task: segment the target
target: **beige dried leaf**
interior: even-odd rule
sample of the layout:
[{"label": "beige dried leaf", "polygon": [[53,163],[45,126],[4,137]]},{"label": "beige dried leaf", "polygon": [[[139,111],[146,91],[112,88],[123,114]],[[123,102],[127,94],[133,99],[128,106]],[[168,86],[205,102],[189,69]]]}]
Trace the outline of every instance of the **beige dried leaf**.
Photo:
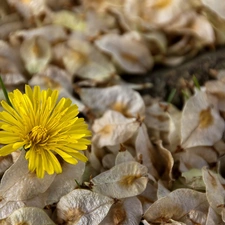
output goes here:
[{"label": "beige dried leaf", "polygon": [[0,40],[0,56],[7,59],[11,61],[18,70],[18,72],[22,72],[24,70],[24,66],[22,65],[22,61],[20,57],[19,49],[12,46],[7,42],[2,40]]},{"label": "beige dried leaf", "polygon": [[144,212],[150,207],[150,205],[154,203],[157,199],[158,190],[157,183],[152,181],[153,180],[149,180],[147,184],[146,188],[141,194],[137,196],[140,201],[141,201],[143,209],[143,213]]},{"label": "beige dried leaf", "polygon": [[51,43],[57,43],[61,41],[65,40],[69,37],[68,36],[65,29],[63,27],[56,25],[47,25],[41,27],[25,30],[17,29],[17,31],[11,34],[9,38],[11,43],[14,45],[20,46],[21,44],[21,40],[32,39],[36,37],[41,37]]},{"label": "beige dried leaf", "polygon": [[101,161],[103,157],[103,154],[105,154],[105,152],[103,153],[104,150],[100,148],[97,148],[93,143],[91,146],[91,149],[86,152],[86,155],[88,159],[88,161],[91,165],[96,171],[100,172],[102,167]]},{"label": "beige dried leaf", "polygon": [[[169,106],[169,104],[156,102],[146,108],[146,112],[145,123],[146,124],[148,128],[154,129],[158,131],[169,131],[169,127],[170,121],[168,113],[164,110],[164,108]],[[164,107],[161,106],[163,105]]]},{"label": "beige dried leaf", "polygon": [[138,130],[137,136],[135,142],[135,147],[137,156],[141,156],[142,160],[142,164],[146,166],[148,169],[148,171],[153,177],[158,178],[158,173],[155,167],[155,163],[159,162],[158,161],[155,156],[155,150],[152,144],[149,139],[149,135],[148,134],[147,129],[144,123],[143,123]]},{"label": "beige dried leaf", "polygon": [[104,168],[105,169],[107,170],[112,168],[115,164],[115,161],[116,155],[112,153],[108,153],[110,154],[107,154],[103,157],[102,162],[102,164]]},{"label": "beige dried leaf", "polygon": [[220,182],[218,174],[216,174],[212,171],[209,170],[205,168],[202,169],[203,178],[206,188],[206,196],[208,200],[209,204],[216,213],[221,214],[222,212],[225,201],[225,191],[221,183]]},{"label": "beige dried leaf", "polygon": [[47,8],[45,4],[45,0],[38,0],[40,1],[32,0],[7,0],[10,6],[15,8],[25,19],[30,19],[33,17],[41,16],[42,15],[47,12]]},{"label": "beige dried leaf", "polygon": [[33,37],[35,38],[28,39],[23,42],[20,49],[21,56],[24,62],[25,66],[25,67],[30,74],[35,74],[33,73],[41,72],[47,65],[50,62],[51,58],[51,47],[49,41],[48,41],[42,37]]},{"label": "beige dried leaf", "polygon": [[224,131],[224,121],[221,117],[215,105],[212,101],[212,99],[215,103],[217,99],[209,98],[205,92],[198,91],[195,95],[188,99],[183,110],[181,122],[181,143],[182,147],[186,148],[198,146],[211,146],[221,138]]},{"label": "beige dried leaf", "polygon": [[22,21],[16,20],[18,21],[11,21],[4,23],[0,23],[0,39],[7,39],[9,35],[10,34],[17,31],[18,30],[19,30],[24,28],[24,23]]},{"label": "beige dried leaf", "polygon": [[201,0],[202,4],[206,7],[208,8],[219,16],[220,18],[225,19],[225,2],[222,0],[218,0],[216,5],[215,2],[212,0]]},{"label": "beige dried leaf", "polygon": [[189,189],[181,188],[183,189],[178,189],[172,192],[168,195],[165,197],[161,198],[152,204],[145,213],[144,215],[144,219],[145,219],[149,222],[156,223],[169,221],[167,220],[171,219],[183,222],[187,221],[191,222],[188,217],[188,214],[191,210],[203,212],[203,213],[207,214],[208,206],[206,195],[203,193],[199,192]]},{"label": "beige dried leaf", "polygon": [[114,200],[110,198],[97,193],[92,192],[88,190],[80,189],[76,189],[61,198],[57,205],[57,221],[61,224],[66,223],[64,224],[69,224],[84,225],[82,224],[91,225],[98,225],[104,218],[107,214],[110,208],[114,202]]},{"label": "beige dried leaf", "polygon": [[224,225],[224,223],[223,223],[221,218],[210,206],[209,208],[207,218],[206,225]]},{"label": "beige dried leaf", "polygon": [[139,121],[138,121],[134,118],[128,118],[124,117],[121,113],[111,110],[107,110],[101,118],[95,120],[92,129],[94,133],[92,138],[92,142],[96,144],[98,147],[111,146],[124,143],[126,141],[134,135],[138,129],[140,125]]},{"label": "beige dried leaf", "polygon": [[107,109],[111,109],[119,112],[123,114],[124,116],[129,117],[136,117],[140,116],[141,117],[145,115],[145,107],[144,102],[142,98],[139,93],[126,86],[116,85],[115,86],[104,88],[82,88],[79,93],[82,101],[89,108],[91,109],[94,114],[98,115],[102,115]]},{"label": "beige dried leaf", "polygon": [[212,81],[207,81],[205,84],[206,92],[211,94],[217,98],[218,102],[218,109],[224,112],[225,110],[225,83],[219,80],[216,80]]},{"label": "beige dried leaf", "polygon": [[174,157],[174,161],[179,161],[179,168],[180,172],[185,172],[193,168],[197,168],[200,169],[205,166],[208,166],[208,164],[206,160],[203,157],[196,154],[192,152],[184,150],[185,151],[175,153],[173,156]]},{"label": "beige dried leaf", "polygon": [[145,190],[148,181],[147,174],[147,167],[144,166],[136,162],[125,162],[127,163],[122,163],[117,165],[113,167],[109,170],[102,173],[92,179],[91,182],[93,185],[93,191],[110,197],[119,199],[124,198],[135,196],[141,193]]},{"label": "beige dried leaf", "polygon": [[[137,5],[137,1],[133,0],[127,0],[127,6],[125,9],[125,13],[126,13],[128,17],[132,17],[132,9],[136,8],[137,14],[136,16],[141,18],[144,22],[156,27],[165,27],[169,24],[173,23],[175,21],[180,19],[184,14],[184,13],[190,9],[190,5],[189,1],[182,2],[184,1],[180,0],[157,0],[153,1],[151,0],[147,0]],[[134,3],[137,7],[131,7]]]},{"label": "beige dried leaf", "polygon": [[117,165],[121,163],[133,161],[136,161],[129,151],[127,150],[123,151],[120,151],[117,155],[115,159],[115,165]]},{"label": "beige dried leaf", "polygon": [[111,54],[118,65],[124,70],[129,73],[145,73],[152,68],[153,64],[153,59],[150,52],[147,47],[143,42],[139,34],[135,32],[130,32],[132,33],[126,33],[125,35],[121,36],[117,34],[110,33],[103,36],[99,39],[95,41],[95,45],[96,44],[98,48],[107,53]]},{"label": "beige dried leaf", "polygon": [[80,161],[75,165],[69,164],[65,162],[63,162],[62,167],[62,173],[55,176],[55,178],[45,193],[44,193],[47,198],[45,202],[47,206],[48,205],[49,205],[59,201],[60,198],[68,193],[77,187],[77,181],[80,185],[83,182],[82,178],[85,168],[85,163]]},{"label": "beige dried leaf", "polygon": [[[19,158],[4,174],[1,180],[0,189],[0,194],[2,201],[0,201],[0,218],[5,218],[17,208],[23,206],[25,205],[29,206],[29,201],[32,202],[32,206],[44,207],[43,202],[45,200],[40,198],[38,201],[33,201],[31,200],[36,198],[47,190],[53,181],[56,175],[48,175],[47,173],[43,179],[37,178],[36,174],[31,173],[28,169],[28,163],[24,156],[24,152],[22,152]],[[7,214],[3,214],[4,211]]]},{"label": "beige dried leaf", "polygon": [[112,225],[117,224],[130,225],[136,225],[140,224],[141,219],[143,212],[141,202],[135,197],[130,197],[132,198],[128,198],[121,200],[120,200],[114,204],[111,208],[109,212],[102,222],[98,225]]},{"label": "beige dried leaf", "polygon": [[170,192],[171,191],[166,188],[161,180],[159,180],[158,183],[157,195],[157,199],[163,198],[163,197],[167,196]]},{"label": "beige dried leaf", "polygon": [[24,207],[14,211],[5,221],[11,225],[33,225],[55,225],[55,224],[42,209],[37,208],[33,207]]},{"label": "beige dried leaf", "polygon": [[153,156],[154,154],[153,163],[154,161],[154,166],[158,172],[159,175],[161,180],[167,183],[168,186],[171,183],[172,179],[172,171],[174,163],[174,160],[170,151],[163,147],[162,142],[163,141],[157,141],[155,142],[154,143],[154,150]]},{"label": "beige dried leaf", "polygon": [[12,61],[11,60],[6,58],[7,57],[1,57],[0,55],[0,60],[1,76],[3,81],[5,85],[17,85],[22,83],[26,83],[27,81],[20,71],[16,64]]}]

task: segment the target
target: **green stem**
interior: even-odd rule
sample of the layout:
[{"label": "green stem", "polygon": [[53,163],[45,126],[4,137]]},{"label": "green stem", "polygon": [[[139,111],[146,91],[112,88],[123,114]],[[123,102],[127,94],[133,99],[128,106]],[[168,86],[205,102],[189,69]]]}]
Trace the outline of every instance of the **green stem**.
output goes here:
[{"label": "green stem", "polygon": [[168,103],[171,103],[176,93],[176,89],[174,88],[173,88],[169,95],[169,96],[167,100]]},{"label": "green stem", "polygon": [[201,90],[200,84],[199,84],[198,80],[194,74],[193,76],[193,80],[195,87],[199,90]]},{"label": "green stem", "polygon": [[8,93],[2,79],[0,75],[0,84],[4,94],[6,100],[8,104],[12,107],[12,105],[8,96]]}]

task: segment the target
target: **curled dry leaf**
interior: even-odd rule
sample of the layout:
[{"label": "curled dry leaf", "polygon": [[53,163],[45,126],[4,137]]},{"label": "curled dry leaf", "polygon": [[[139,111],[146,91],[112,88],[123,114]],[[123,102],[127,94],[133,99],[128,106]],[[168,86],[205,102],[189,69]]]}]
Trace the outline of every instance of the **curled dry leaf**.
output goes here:
[{"label": "curled dry leaf", "polygon": [[180,164],[180,166],[179,167],[181,172],[185,172],[193,168],[198,168],[200,169],[205,166],[209,166],[211,164],[216,163],[218,159],[218,155],[217,153],[213,147],[205,146],[197,146],[199,147],[194,147],[185,149],[181,149],[180,148],[181,152],[179,152],[179,148],[177,148],[178,152],[174,154],[174,158],[175,160],[179,160]]},{"label": "curled dry leaf", "polygon": [[166,196],[170,193],[170,189],[169,191],[164,185],[160,179],[158,182],[157,199],[158,197],[158,199],[162,198]]},{"label": "curled dry leaf", "polygon": [[54,180],[44,194],[47,198],[45,202],[46,205],[49,205],[58,202],[60,198],[68,193],[77,187],[77,181],[79,185],[83,182],[82,178],[85,168],[85,163],[80,161],[75,165],[69,164],[65,162],[63,162],[62,169],[62,173],[56,175]]},{"label": "curled dry leaf", "polygon": [[139,225],[140,223],[143,212],[141,202],[135,197],[130,197],[132,198],[128,198],[121,200],[117,201],[111,208],[107,215],[104,219],[99,225],[110,225],[114,224],[133,225]]},{"label": "curled dry leaf", "polygon": [[[9,20],[10,21],[6,21],[2,20],[4,21],[0,22],[0,39],[7,39],[7,38],[11,33],[24,28],[24,23],[23,25],[22,21],[17,20],[13,21]],[[14,20],[14,17],[13,18]]]},{"label": "curled dry leaf", "polygon": [[17,48],[13,48],[13,46],[12,46],[5,41],[1,40],[0,41],[0,56],[9,60],[14,64],[17,69],[18,67],[18,71],[21,72],[25,69],[24,68],[22,64],[22,61],[20,57],[19,49]]},{"label": "curled dry leaf", "polygon": [[2,200],[0,203],[0,218],[4,218],[11,214],[16,208],[14,207],[20,207],[25,205],[26,203],[29,207],[29,200],[34,204],[30,206],[44,207],[44,203],[43,203],[41,198],[36,202],[31,200],[35,198],[45,192],[50,186],[54,179],[55,175],[50,175],[46,174],[46,176],[42,179],[37,178],[35,174],[29,172],[28,167],[28,163],[24,156],[24,152],[22,152],[19,158],[4,174],[1,180],[0,189],[0,195]]},{"label": "curled dry leaf", "polygon": [[85,30],[86,26],[86,22],[83,17],[82,19],[82,14],[74,13],[73,11],[65,10],[60,10],[52,14],[52,23],[55,24],[60,25],[72,30],[77,30],[81,31]]},{"label": "curled dry leaf", "polygon": [[219,0],[216,5],[215,3],[214,5],[214,1],[212,0],[201,0],[201,1],[203,5],[211,10],[217,14],[220,18],[225,19],[225,2],[223,0]]},{"label": "curled dry leaf", "polygon": [[171,152],[162,146],[162,141],[157,141],[155,142],[154,143],[154,151],[153,155],[154,159],[153,158],[154,166],[158,172],[159,175],[161,180],[167,183],[169,186],[172,180],[172,169],[174,164],[174,160],[172,156]]},{"label": "curled dry leaf", "polygon": [[167,28],[165,27],[172,24],[178,20],[184,15],[186,11],[190,10],[190,2],[188,1],[183,2],[182,0],[169,0],[171,1],[163,0],[157,0],[153,1],[149,0],[142,2],[142,4],[138,4],[135,0],[128,0],[130,1],[126,1],[125,13],[126,13],[128,17],[132,17],[136,16],[136,20],[141,18],[144,23],[145,27],[153,26],[156,27],[160,27]]},{"label": "curled dry leaf", "polygon": [[117,64],[124,70],[129,73],[144,73],[151,69],[153,65],[153,59],[150,52],[145,45],[141,39],[140,35],[139,34],[135,32],[131,32],[121,36],[120,35],[111,33],[112,34],[107,34],[103,36],[94,43],[103,51],[112,55]]},{"label": "curled dry leaf", "polygon": [[50,44],[47,40],[42,37],[33,37],[33,38],[25,40],[22,44],[20,50],[21,56],[24,62],[25,66],[25,67],[30,74],[35,74],[33,73],[41,72],[47,65],[50,61],[51,59],[51,48]]},{"label": "curled dry leaf", "polygon": [[92,179],[91,182],[93,185],[93,191],[96,192],[100,193],[104,195],[119,199],[124,198],[135,196],[141,193],[145,190],[148,181],[147,174],[147,167],[136,162],[125,162],[127,163],[122,163],[115,166],[109,170],[102,173]]},{"label": "curled dry leaf", "polygon": [[[169,104],[156,102],[146,108],[146,112],[145,123],[146,124],[148,128],[154,129],[158,131],[169,131],[169,125],[170,121],[168,113],[164,110],[164,108],[169,106]],[[164,105],[164,107],[161,106]]]},{"label": "curled dry leaf", "polygon": [[210,207],[209,208],[207,218],[206,225],[224,225],[224,223],[219,215]]},{"label": "curled dry leaf", "polygon": [[108,153],[110,154],[106,154],[103,158],[102,160],[102,164],[104,168],[104,169],[108,169],[112,168],[115,164],[115,161],[116,155],[112,153]]},{"label": "curled dry leaf", "polygon": [[40,37],[50,42],[51,43],[56,43],[67,39],[68,34],[67,36],[66,30],[62,27],[57,25],[48,25],[44,26],[33,29],[26,30],[22,30],[18,29],[19,30],[15,32],[10,35],[10,43],[13,45],[19,45],[21,44],[21,40],[32,39],[36,37]]},{"label": "curled dry leaf", "polygon": [[94,10],[93,9],[89,9],[86,13],[87,28],[86,31],[89,38],[99,37],[97,36],[101,34],[101,32],[108,33],[114,28],[114,29],[118,28],[116,26],[117,20],[114,16],[108,13],[98,13]]},{"label": "curled dry leaf", "polygon": [[154,148],[152,144],[149,139],[149,135],[148,135],[146,127],[144,123],[143,123],[138,130],[137,136],[135,142],[135,147],[137,155],[137,156],[141,156],[142,160],[142,164],[146,166],[148,168],[148,172],[155,178],[158,178],[158,173],[155,167],[154,168],[154,164],[158,162],[158,160],[154,161],[155,157],[154,152],[155,154]]},{"label": "curled dry leaf", "polygon": [[205,193],[201,193],[193,190],[182,188],[184,189],[178,189],[172,192],[168,195],[165,197],[161,198],[152,204],[145,213],[144,215],[144,219],[151,223],[159,223],[166,222],[171,219],[182,222],[187,222],[187,221],[191,222],[189,218],[188,217],[188,213],[192,210],[199,212],[202,212],[207,215],[208,205]]},{"label": "curled dry leaf", "polygon": [[24,207],[14,211],[5,221],[6,221],[6,225],[16,225],[20,224],[35,225],[55,225],[55,224],[42,209],[37,208],[33,207]]},{"label": "curled dry leaf", "polygon": [[224,207],[225,191],[219,179],[218,174],[216,174],[212,171],[209,170],[205,168],[202,169],[203,178],[206,188],[206,196],[208,200],[209,204],[216,213],[221,214],[225,210]]},{"label": "curled dry leaf", "polygon": [[26,83],[27,81],[21,73],[16,65],[9,59],[0,56],[0,63],[1,73],[2,79],[5,85],[17,85],[22,83]]},{"label": "curled dry leaf", "polygon": [[23,17],[27,19],[31,19],[32,17],[36,17],[44,13],[47,9],[47,8],[45,4],[45,0],[38,0],[40,1],[32,0],[25,1],[23,0],[7,0],[10,6],[14,7]]},{"label": "curled dry leaf", "polygon": [[194,154],[189,151],[182,151],[184,152],[179,152],[175,154],[174,155],[174,161],[179,161],[179,168],[180,172],[185,172],[193,168],[197,168],[200,169],[205,166],[208,166],[208,164],[205,159],[200,156],[196,154]]},{"label": "curled dry leaf", "polygon": [[0,178],[8,168],[13,164],[12,157],[13,156],[10,155],[6,156],[0,156]]},{"label": "curled dry leaf", "polygon": [[95,120],[93,125],[92,128],[94,132],[92,140],[93,143],[100,147],[118,145],[116,144],[121,144],[123,143],[134,135],[141,123],[134,118],[128,118],[124,117],[121,113],[111,110],[107,110],[101,118]]},{"label": "curled dry leaf", "polygon": [[157,199],[158,190],[157,183],[152,181],[153,180],[149,180],[147,184],[146,188],[141,194],[137,196],[140,201],[141,201],[144,213],[148,208],[149,208],[152,203],[154,203]]},{"label": "curled dry leaf", "polygon": [[[224,121],[221,117],[216,107],[211,101],[205,92],[198,91],[195,95],[189,98],[183,110],[181,122],[181,145],[185,148],[199,146],[212,146],[216,141],[220,140],[224,131]],[[217,100],[213,99],[214,103]]]},{"label": "curled dry leaf", "polygon": [[218,100],[218,108],[219,110],[224,112],[225,110],[225,83],[219,80],[215,80],[213,81],[209,81],[205,83],[206,92],[211,94],[215,96]]},{"label": "curled dry leaf", "polygon": [[115,165],[117,165],[121,163],[133,161],[136,161],[129,151],[127,150],[123,151],[120,151],[117,155],[115,161]]},{"label": "curled dry leaf", "polygon": [[97,115],[102,115],[107,109],[111,109],[119,112],[123,114],[124,116],[129,117],[136,117],[140,116],[141,117],[145,115],[145,107],[144,102],[142,98],[139,93],[133,90],[126,86],[115,85],[115,86],[104,88],[82,88],[79,93],[82,101],[91,111]]},{"label": "curled dry leaf", "polygon": [[107,214],[110,208],[114,202],[114,200],[110,198],[97,193],[92,192],[88,190],[76,189],[61,198],[57,205],[57,218],[58,224],[71,224],[84,225],[82,224],[91,225],[98,225],[104,218]]}]

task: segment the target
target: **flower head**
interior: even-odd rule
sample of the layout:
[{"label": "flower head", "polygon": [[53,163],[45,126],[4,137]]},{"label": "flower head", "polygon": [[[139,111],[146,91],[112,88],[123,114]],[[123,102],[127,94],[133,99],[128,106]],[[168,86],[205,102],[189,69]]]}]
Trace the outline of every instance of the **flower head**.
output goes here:
[{"label": "flower head", "polygon": [[43,178],[46,170],[47,174],[62,173],[62,168],[58,159],[60,157],[70,164],[76,164],[80,160],[85,162],[88,159],[78,150],[85,150],[90,143],[90,141],[86,138],[91,135],[90,131],[88,130],[83,118],[77,118],[78,107],[71,104],[71,100],[67,98],[63,98],[58,102],[58,90],[40,90],[40,86],[35,86],[33,90],[27,84],[25,87],[25,94],[23,94],[17,89],[10,93],[9,96],[12,106],[10,106],[4,99],[1,103],[4,111],[0,113],[0,139],[0,143],[5,145],[0,150],[0,156],[5,156],[20,148],[24,148],[26,152],[25,156],[28,161],[28,167],[31,172],[35,172],[39,178]]}]

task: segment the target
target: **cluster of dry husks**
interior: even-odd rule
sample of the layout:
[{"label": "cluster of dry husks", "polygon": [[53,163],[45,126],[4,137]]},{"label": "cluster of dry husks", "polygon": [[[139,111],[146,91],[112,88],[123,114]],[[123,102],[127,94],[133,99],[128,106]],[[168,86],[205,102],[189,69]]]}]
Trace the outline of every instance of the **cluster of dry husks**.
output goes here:
[{"label": "cluster of dry husks", "polygon": [[[86,153],[89,161],[86,165],[80,162],[75,166],[62,162],[63,173],[58,175],[46,175],[43,179],[39,179],[33,174],[29,173],[23,153],[14,153],[9,156],[0,158],[0,224],[13,225],[23,224],[42,225],[59,224],[100,225],[125,224],[129,225],[150,224],[190,225],[195,224],[216,225],[225,224],[224,202],[225,196],[224,162],[225,145],[223,135],[225,127],[225,77],[223,71],[218,74],[218,80],[207,82],[204,88],[188,99],[182,111],[169,104],[152,99],[148,96],[142,97],[121,81],[118,75],[121,71],[138,74],[147,72],[156,64],[175,65],[181,63],[184,59],[192,57],[206,46],[225,44],[225,4],[223,0],[196,0],[100,0],[83,0],[80,5],[71,4],[71,0],[0,0],[0,67],[4,82],[9,89],[24,83],[59,89],[61,96],[70,97],[87,119],[93,132],[92,145]],[[73,98],[74,80],[79,99]]]}]

